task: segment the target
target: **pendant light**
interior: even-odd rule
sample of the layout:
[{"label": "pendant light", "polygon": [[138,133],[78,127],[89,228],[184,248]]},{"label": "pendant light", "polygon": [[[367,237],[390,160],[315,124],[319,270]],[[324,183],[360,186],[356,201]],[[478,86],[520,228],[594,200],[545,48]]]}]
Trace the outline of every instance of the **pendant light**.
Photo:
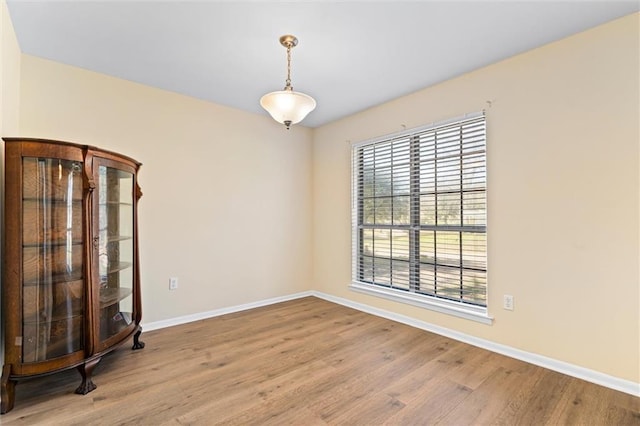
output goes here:
[{"label": "pendant light", "polygon": [[293,91],[290,74],[291,68],[291,49],[298,44],[298,39],[292,35],[282,35],[279,40],[281,45],[287,49],[287,75],[286,84],[283,90],[269,93],[263,96],[260,100],[261,105],[271,116],[275,121],[284,124],[288,130],[291,125],[302,121],[316,106],[316,101],[310,96],[300,92]]}]

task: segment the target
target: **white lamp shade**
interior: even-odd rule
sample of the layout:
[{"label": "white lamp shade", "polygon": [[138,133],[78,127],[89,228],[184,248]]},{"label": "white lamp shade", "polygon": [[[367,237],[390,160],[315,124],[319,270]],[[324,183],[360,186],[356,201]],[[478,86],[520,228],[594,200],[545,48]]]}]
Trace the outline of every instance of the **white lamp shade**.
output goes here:
[{"label": "white lamp shade", "polygon": [[275,120],[280,123],[287,124],[285,123],[294,124],[300,122],[316,107],[316,101],[310,96],[303,93],[297,92],[290,90],[283,90],[269,93],[263,96],[260,100],[261,105],[271,116]]}]

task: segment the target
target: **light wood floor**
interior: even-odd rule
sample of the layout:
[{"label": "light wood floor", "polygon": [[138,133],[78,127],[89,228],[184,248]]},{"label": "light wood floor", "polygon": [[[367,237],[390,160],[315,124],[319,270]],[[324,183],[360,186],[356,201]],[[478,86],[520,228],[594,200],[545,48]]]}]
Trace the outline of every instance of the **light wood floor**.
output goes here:
[{"label": "light wood floor", "polygon": [[94,381],[99,388],[84,397],[72,393],[81,380],[75,370],[22,382],[16,387],[15,409],[0,418],[1,424],[90,425],[94,424],[189,425],[326,425],[521,424],[640,425],[640,399],[417,329],[315,298],[310,297],[142,334],[147,347],[140,351],[131,351],[129,343],[103,359],[94,372]]}]

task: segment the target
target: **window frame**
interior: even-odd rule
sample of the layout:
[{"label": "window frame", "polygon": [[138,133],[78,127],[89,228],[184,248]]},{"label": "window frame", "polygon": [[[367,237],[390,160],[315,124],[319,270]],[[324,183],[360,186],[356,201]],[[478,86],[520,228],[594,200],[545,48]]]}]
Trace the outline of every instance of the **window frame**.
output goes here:
[{"label": "window frame", "polygon": [[[487,151],[486,118],[483,111],[383,136],[351,144],[352,273],[351,290],[487,324],[491,324],[493,319],[488,315],[487,250],[487,205],[486,201],[487,187]],[[432,159],[421,160],[419,154],[422,147],[421,136],[432,134],[436,137],[440,131],[455,126],[462,126],[476,122],[480,123],[483,132],[481,160],[484,177],[480,189],[472,191],[464,189],[462,161],[466,158],[463,152],[465,140],[461,135],[457,144],[460,150],[460,188],[449,193],[460,195],[460,225],[437,225],[426,225],[420,221],[421,196],[429,195],[420,187],[421,181],[428,173],[421,174],[420,166]],[[389,194],[380,196],[375,192],[376,178],[373,178],[374,193],[365,197],[366,188],[364,157],[366,147],[384,147],[388,142],[390,152],[389,157],[390,181],[394,182],[397,176],[393,174],[393,168],[407,165],[394,159],[394,144],[399,145],[408,141],[409,186],[408,190],[409,208],[409,223],[394,224],[395,211],[391,207],[391,224],[377,224],[375,206],[373,223],[365,221],[365,201],[376,203],[379,198],[389,198],[392,206],[394,198],[406,195],[395,195],[392,182]],[[434,294],[427,294],[427,290],[419,291],[421,266],[429,263],[420,260],[420,234],[425,231],[433,231],[435,245],[437,233],[450,231],[458,233],[460,239],[459,266],[454,266],[453,270],[460,271],[460,300],[438,296],[436,288],[437,278],[433,280]],[[392,278],[394,257],[393,248],[389,248],[389,284],[374,281],[376,274],[372,273],[372,282],[361,278],[365,257],[370,258],[375,266],[376,253],[364,255],[365,230],[372,230],[371,234],[382,229],[407,231],[409,236],[407,246],[409,267],[406,288],[394,287]],[[480,274],[484,273],[484,304],[462,301],[465,288],[463,274],[471,268],[463,266],[462,238],[465,231],[484,235],[484,269],[479,269]],[[463,215],[463,194],[476,191],[484,197],[484,226],[465,225]],[[433,154],[433,176],[437,179],[437,154]],[[387,166],[380,166],[373,160],[373,172],[384,170]],[[434,184],[433,196],[437,197],[438,189]],[[434,271],[439,261],[434,258]],[[440,149],[434,140],[433,149]],[[374,246],[376,237],[372,237]]]}]

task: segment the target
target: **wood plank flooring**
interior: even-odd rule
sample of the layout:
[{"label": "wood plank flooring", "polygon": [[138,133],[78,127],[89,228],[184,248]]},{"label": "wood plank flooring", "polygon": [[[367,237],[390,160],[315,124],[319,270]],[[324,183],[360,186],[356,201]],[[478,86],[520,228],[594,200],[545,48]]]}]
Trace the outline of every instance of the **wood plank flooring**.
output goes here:
[{"label": "wood plank flooring", "polygon": [[75,370],[21,382],[16,388],[15,409],[0,418],[1,424],[56,425],[412,425],[440,424],[447,425],[523,424],[640,425],[640,399],[411,327],[312,297],[291,301],[142,334],[146,349],[132,352],[128,343],[103,359],[93,372],[97,390],[83,396],[73,394],[81,379]]}]

